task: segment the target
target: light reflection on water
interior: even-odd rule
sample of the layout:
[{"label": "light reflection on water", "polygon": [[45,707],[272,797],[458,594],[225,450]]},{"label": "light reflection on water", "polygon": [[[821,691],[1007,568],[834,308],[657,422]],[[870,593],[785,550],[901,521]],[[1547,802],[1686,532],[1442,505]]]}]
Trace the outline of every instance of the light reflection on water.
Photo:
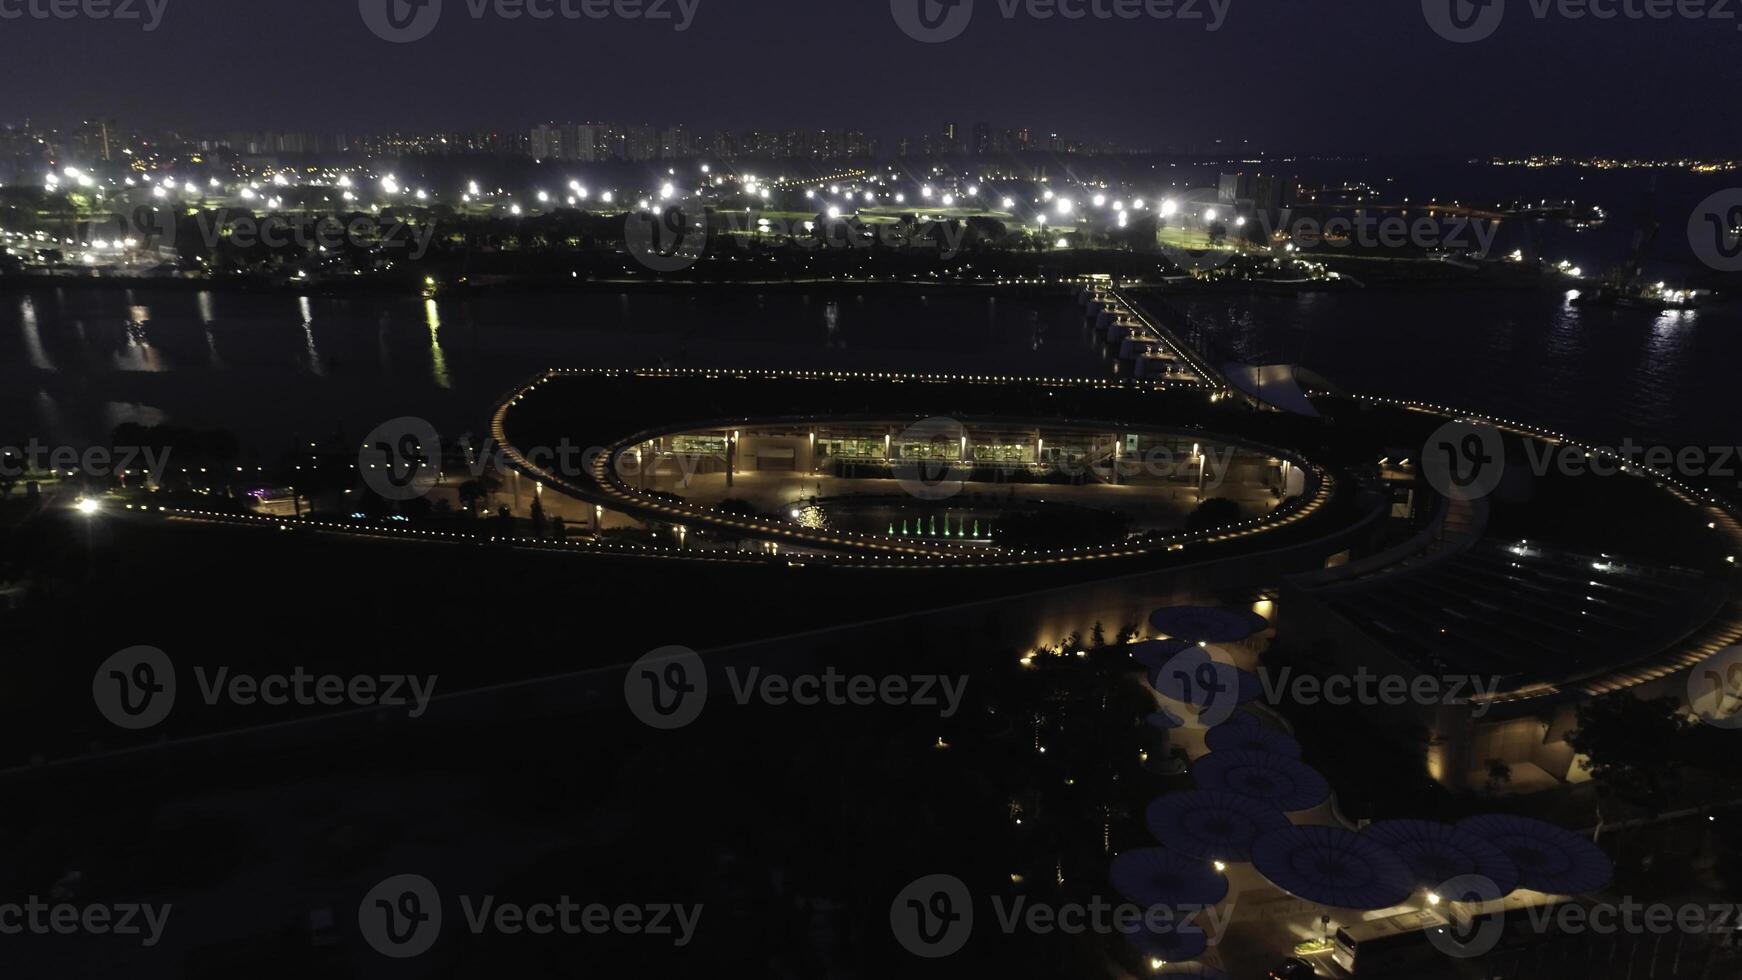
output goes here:
[{"label": "light reflection on water", "polygon": [[436,384],[443,388],[452,388],[452,382],[449,376],[439,337],[441,326],[440,314],[437,302],[433,299],[427,299],[425,303],[425,313],[430,335],[430,348],[432,377]]},{"label": "light reflection on water", "polygon": [[[177,425],[230,429],[269,452],[295,441],[372,428],[384,418],[418,414],[446,431],[476,431],[496,395],[550,366],[705,366],[1094,375],[1107,370],[1082,325],[1080,310],[1068,295],[994,304],[986,294],[849,293],[820,298],[798,293],[616,293],[508,294],[434,301],[412,296],[324,297],[198,292],[41,290],[0,295],[0,416],[56,429],[44,436],[74,442],[103,435],[111,417],[99,407],[110,402],[152,409]],[[38,410],[43,399],[59,408],[53,415]]]},{"label": "light reflection on water", "polygon": [[1373,290],[1312,296],[1245,296],[1177,298],[1170,303],[1223,344],[1230,359],[1306,364],[1349,390],[1436,402],[1521,420],[1610,444],[1627,437],[1673,444],[1742,445],[1742,414],[1734,409],[1732,369],[1742,358],[1742,309],[1730,304],[1674,313],[1573,306],[1571,294],[1532,291],[1416,292]]},{"label": "light reflection on water", "polygon": [[[870,294],[818,299],[801,294],[518,294],[437,301],[415,297],[315,298],[272,295],[44,290],[0,295],[0,417],[42,429],[10,434],[76,441],[105,434],[117,411],[198,427],[228,427],[267,446],[373,427],[380,419],[417,413],[444,429],[476,430],[491,399],[546,366],[709,366],[1080,375],[1110,374],[1068,297],[1034,300],[1007,294]],[[1674,443],[1742,443],[1729,373],[1742,356],[1742,321],[1735,306],[1665,314],[1574,307],[1565,293],[1415,293],[1374,291],[1361,293],[1177,298],[1169,302],[1198,321],[1232,356],[1251,361],[1304,363],[1352,390],[1437,401],[1530,421],[1605,442],[1631,437]]]},{"label": "light reflection on water", "polygon": [[20,297],[19,308],[23,342],[30,365],[37,370],[48,371],[58,370],[46,354],[41,341],[34,300],[30,295]]},{"label": "light reflection on water", "polygon": [[[325,375],[324,369],[313,332],[313,317],[310,299],[306,296],[298,297],[299,309],[306,353],[306,363],[310,372],[317,376]],[[203,298],[210,294],[201,293]]]}]

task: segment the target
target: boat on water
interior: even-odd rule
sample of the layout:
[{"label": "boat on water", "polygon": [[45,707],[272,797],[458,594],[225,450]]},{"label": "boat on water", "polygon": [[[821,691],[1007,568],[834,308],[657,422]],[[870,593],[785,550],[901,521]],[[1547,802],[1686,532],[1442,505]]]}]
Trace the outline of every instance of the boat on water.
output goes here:
[{"label": "boat on water", "polygon": [[1583,292],[1572,301],[1577,306],[1663,311],[1696,309],[1704,296],[1700,290],[1673,288],[1663,281],[1651,282],[1644,275],[1647,254],[1662,227],[1655,214],[1656,181],[1652,182],[1640,218],[1640,226],[1634,237],[1632,249],[1623,264],[1611,271],[1595,292]]},{"label": "boat on water", "polygon": [[1636,280],[1607,280],[1596,290],[1583,292],[1571,301],[1575,306],[1664,311],[1698,309],[1705,294],[1698,290],[1673,288],[1664,282],[1650,283]]}]

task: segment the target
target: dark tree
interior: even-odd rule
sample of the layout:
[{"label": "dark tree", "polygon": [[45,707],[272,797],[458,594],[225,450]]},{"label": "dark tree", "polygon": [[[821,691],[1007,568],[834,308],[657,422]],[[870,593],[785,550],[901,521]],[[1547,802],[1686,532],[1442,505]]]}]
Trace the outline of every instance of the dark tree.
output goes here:
[{"label": "dark tree", "polygon": [[1586,758],[1581,763],[1605,791],[1656,810],[1675,783],[1683,751],[1682,738],[1687,725],[1675,698],[1642,699],[1624,692],[1587,703],[1578,708],[1578,728],[1566,737],[1574,750]]}]

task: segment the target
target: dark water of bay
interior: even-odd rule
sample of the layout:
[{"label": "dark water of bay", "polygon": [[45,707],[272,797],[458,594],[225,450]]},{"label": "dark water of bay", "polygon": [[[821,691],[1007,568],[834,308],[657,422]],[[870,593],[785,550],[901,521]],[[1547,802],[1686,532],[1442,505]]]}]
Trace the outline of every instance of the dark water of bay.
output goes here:
[{"label": "dark water of bay", "polygon": [[246,446],[267,454],[338,430],[356,436],[397,415],[419,415],[446,432],[482,434],[490,409],[501,393],[547,367],[656,366],[1098,375],[1108,370],[1086,334],[1073,297],[893,290],[822,295],[789,293],[506,293],[430,302],[411,297],[324,298],[216,292],[34,290],[0,294],[0,439],[35,437],[47,444],[86,445],[126,421],[231,429]]},{"label": "dark water of bay", "polygon": [[[444,431],[481,433],[495,397],[518,382],[551,366],[711,366],[1099,376],[1110,372],[1068,296],[877,290],[860,293],[508,293],[439,301],[383,296],[326,298],[230,293],[40,289],[0,294],[0,439],[78,445],[99,440],[124,421],[229,429],[262,456],[339,431],[355,436],[396,415],[420,415]],[[1732,305],[1670,314],[1576,309],[1558,292],[1372,292],[1338,294],[1177,298],[1168,301],[1203,325],[1222,348],[1244,361],[1304,363],[1351,390],[1436,401],[1539,424],[1602,442],[1742,443],[1734,375],[1742,357],[1742,312]]]},{"label": "dark water of bay", "polygon": [[1722,304],[1695,311],[1663,313],[1572,306],[1569,293],[1524,291],[1412,292],[1372,290],[1337,294],[1176,298],[1168,302],[1194,320],[1230,356],[1250,363],[1298,363],[1313,368],[1347,390],[1428,401],[1518,420],[1611,446],[1628,437],[1653,444],[1742,445],[1737,366],[1742,363],[1742,306]]}]

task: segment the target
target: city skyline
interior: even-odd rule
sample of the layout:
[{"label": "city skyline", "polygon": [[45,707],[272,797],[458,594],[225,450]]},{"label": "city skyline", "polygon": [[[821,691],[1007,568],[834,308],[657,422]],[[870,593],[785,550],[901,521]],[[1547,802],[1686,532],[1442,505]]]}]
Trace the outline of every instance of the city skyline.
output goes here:
[{"label": "city skyline", "polygon": [[130,140],[155,149],[228,150],[244,155],[314,154],[379,156],[476,154],[526,157],[545,162],[651,162],[682,159],[813,160],[946,157],[981,158],[1034,154],[1179,158],[1233,164],[1320,160],[1442,159],[1529,168],[1575,166],[1690,169],[1699,172],[1734,170],[1742,158],[1718,153],[1639,155],[1570,152],[1548,148],[1519,153],[1475,150],[1411,154],[1316,152],[1256,145],[1246,140],[1127,145],[1086,132],[1068,132],[976,122],[969,126],[951,122],[889,138],[849,125],[816,129],[753,126],[742,129],[692,124],[555,119],[518,126],[479,126],[445,130],[375,129],[339,130],[268,126],[134,128],[114,116],[94,114],[72,121],[0,120],[0,159],[71,153],[89,164],[119,158]]},{"label": "city skyline", "polygon": [[[559,22],[543,29],[526,19],[472,18],[470,5],[457,4],[428,36],[407,44],[387,43],[366,28],[353,5],[263,12],[240,42],[233,22],[210,4],[172,4],[150,33],[120,23],[84,24],[77,71],[69,71],[54,42],[82,26],[54,20],[17,22],[0,36],[0,85],[33,92],[31,114],[66,119],[101,110],[150,128],[208,124],[231,129],[263,118],[290,129],[454,131],[511,114],[523,121],[600,118],[668,123],[693,118],[721,128],[859,128],[887,140],[932,124],[913,117],[997,120],[1017,115],[1034,131],[1084,131],[1131,146],[1242,140],[1291,152],[1517,152],[1718,154],[1731,151],[1736,138],[1703,121],[1702,107],[1742,98],[1742,88],[1723,55],[1734,26],[1693,20],[1637,24],[1537,16],[1526,7],[1481,45],[1437,38],[1415,3],[1356,13],[1329,7],[1257,11],[1235,3],[1215,32],[1176,21],[1124,22],[1010,19],[993,3],[951,44],[921,44],[904,35],[883,3],[837,12],[781,1],[767,18],[747,19],[701,4],[687,30],[632,21]],[[273,62],[253,55],[256,37],[296,59],[283,84],[197,84],[177,59],[198,58],[217,76],[241,81]],[[502,74],[500,87],[469,82],[479,72]],[[1625,52],[1627,70],[1611,70]],[[1647,30],[1654,44],[1634,43]]]}]

